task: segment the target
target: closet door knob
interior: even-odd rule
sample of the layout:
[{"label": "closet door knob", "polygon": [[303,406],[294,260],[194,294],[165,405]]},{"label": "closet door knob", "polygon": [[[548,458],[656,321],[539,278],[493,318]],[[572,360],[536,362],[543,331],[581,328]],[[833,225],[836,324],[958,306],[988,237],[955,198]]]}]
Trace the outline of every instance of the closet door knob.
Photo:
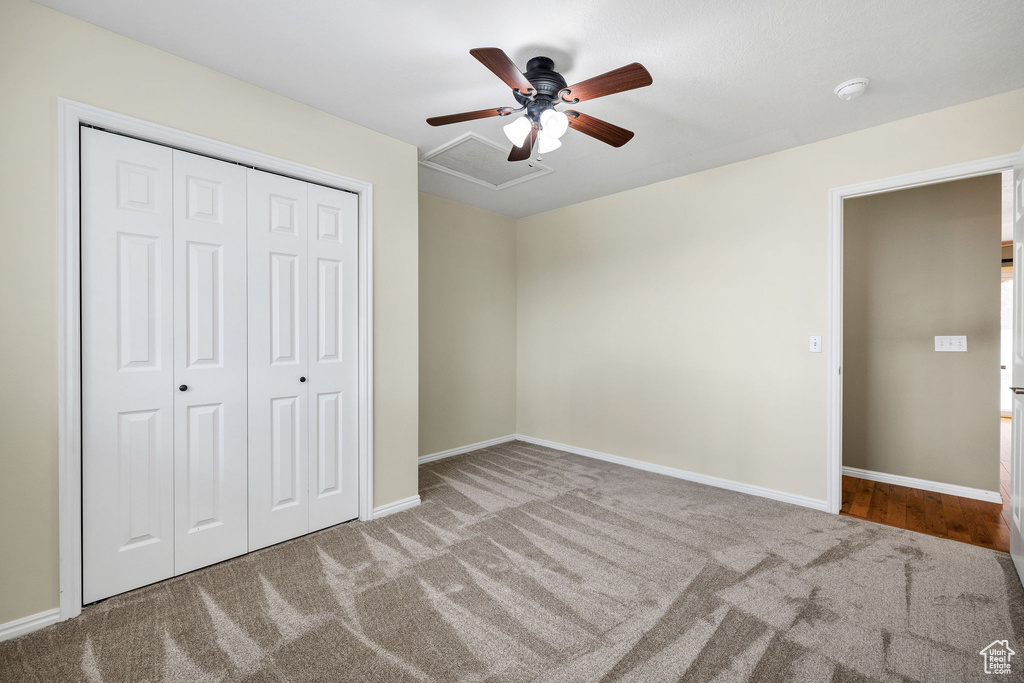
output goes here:
[{"label": "closet door knob", "polygon": [[188,390],[188,386],[184,384],[183,384],[179,386],[179,391],[184,392]]},{"label": "closet door knob", "polygon": [[301,382],[305,382],[307,377],[303,376],[299,378],[300,383]]}]

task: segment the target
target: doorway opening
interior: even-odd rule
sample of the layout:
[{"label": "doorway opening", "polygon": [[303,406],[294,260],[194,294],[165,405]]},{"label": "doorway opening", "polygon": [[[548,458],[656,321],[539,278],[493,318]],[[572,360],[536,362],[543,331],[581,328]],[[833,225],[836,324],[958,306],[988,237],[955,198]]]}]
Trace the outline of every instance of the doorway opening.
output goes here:
[{"label": "doorway opening", "polygon": [[[1006,365],[1001,340],[1013,331],[1002,319],[1002,309],[1012,310],[1012,301],[1004,303],[1003,290],[1013,291],[1012,256],[996,270],[995,260],[1002,258],[1001,242],[1012,238],[1012,170],[1005,193],[1002,174],[1013,165],[1015,154],[832,190],[832,273],[830,333],[829,505],[833,511],[1003,550],[1009,550],[1009,420],[1002,419],[1003,406],[1009,402],[1009,375],[996,366]],[[914,238],[903,223],[886,231],[875,246],[850,241],[853,220],[868,210],[915,198],[901,190],[919,190],[916,201],[938,211]],[[952,214],[939,208],[961,181],[969,180],[960,192],[987,192],[988,241],[967,239],[968,233],[949,229],[943,238],[927,234]],[[950,472],[943,472],[953,457],[937,453],[945,443],[929,443],[929,436],[962,422],[962,402],[977,395],[989,396],[972,402],[973,419],[987,435],[973,448],[954,443],[952,451],[979,456],[976,468],[961,462]],[[966,251],[989,275],[978,291],[987,291],[987,305],[978,309],[966,300],[968,264],[956,262]],[[865,406],[856,393],[880,396],[869,412],[868,429],[851,428],[851,417]],[[935,422],[937,407],[927,404],[944,395],[952,416]],[[850,288],[867,287],[870,296],[850,299]],[[872,254],[880,258],[871,269],[856,261]],[[918,363],[917,379],[898,370]],[[894,454],[896,462],[887,467],[878,454]],[[1010,201],[1009,221],[1001,220],[1001,206]],[[919,372],[929,367],[947,369],[953,373]],[[962,383],[971,375],[977,388],[968,390]],[[889,357],[875,350],[889,342]],[[967,353],[943,350],[963,344]],[[902,297],[908,312],[891,301]],[[871,300],[878,304],[872,312],[863,309]],[[1003,236],[1002,223],[1011,233]]]}]

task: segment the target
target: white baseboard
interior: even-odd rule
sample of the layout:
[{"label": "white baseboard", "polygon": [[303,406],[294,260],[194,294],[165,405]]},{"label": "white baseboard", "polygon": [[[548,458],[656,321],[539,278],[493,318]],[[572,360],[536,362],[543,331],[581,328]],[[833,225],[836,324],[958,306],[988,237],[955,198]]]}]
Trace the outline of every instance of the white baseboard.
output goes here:
[{"label": "white baseboard", "polygon": [[420,496],[416,495],[410,497],[377,507],[373,508],[373,519],[377,519],[409,509],[419,506],[421,502]]},{"label": "white baseboard", "polygon": [[842,469],[843,475],[868,480],[919,489],[994,503],[1002,504],[1002,497],[999,491],[991,491],[904,476],[885,473],[844,466]]},{"label": "white baseboard", "polygon": [[609,454],[518,434],[515,439],[526,442],[630,467],[742,493],[758,496],[827,512],[827,501],[734,481],[643,461]]},{"label": "white baseboard", "polygon": [[2,641],[24,635],[34,631],[56,623],[59,619],[59,608],[54,608],[49,610],[8,622],[0,625],[0,641]]},{"label": "white baseboard", "polygon": [[515,440],[518,435],[512,434],[480,442],[450,449],[430,454],[419,456],[418,461],[420,465],[437,460],[450,457]]}]

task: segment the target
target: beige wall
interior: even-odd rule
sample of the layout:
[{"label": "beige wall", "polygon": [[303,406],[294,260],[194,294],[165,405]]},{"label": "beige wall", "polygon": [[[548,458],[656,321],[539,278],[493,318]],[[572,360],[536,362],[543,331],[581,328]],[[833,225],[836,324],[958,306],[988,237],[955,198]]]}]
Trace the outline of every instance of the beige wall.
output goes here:
[{"label": "beige wall", "polygon": [[421,456],[515,433],[516,422],[516,349],[516,220],[422,193],[420,197],[420,452]]},{"label": "beige wall", "polygon": [[518,285],[517,408],[519,433],[820,499],[826,496],[827,355],[808,353],[808,335],[828,333],[828,190],[835,187],[1012,152],[1024,142],[1024,89],[522,219],[518,223],[517,280]]},{"label": "beige wall", "polygon": [[0,507],[0,623],[57,606],[57,375],[56,102],[61,96],[374,183],[374,330],[375,504],[382,505],[417,493],[418,390],[417,276],[417,152],[415,147],[24,0],[1,0],[0,17],[0,204],[3,208],[0,257]]},{"label": "beige wall", "polygon": [[[993,491],[999,491],[1000,423],[1000,389],[1001,176],[988,176],[846,200],[844,208],[844,250],[843,465]],[[968,335],[967,353],[938,353],[933,350],[935,335]]]}]

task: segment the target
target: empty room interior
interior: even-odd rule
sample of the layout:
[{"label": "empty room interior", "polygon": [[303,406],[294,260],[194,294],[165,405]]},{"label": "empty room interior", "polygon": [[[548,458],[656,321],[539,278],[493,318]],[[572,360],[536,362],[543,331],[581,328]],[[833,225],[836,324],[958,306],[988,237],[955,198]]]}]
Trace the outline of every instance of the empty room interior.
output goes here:
[{"label": "empty room interior", "polygon": [[0,681],[754,681],[847,682],[1016,680],[1024,669],[1024,408],[1024,216],[1024,6],[1019,2],[739,2],[528,3],[511,8],[472,2],[0,0],[0,205],[6,242],[0,264]]}]

